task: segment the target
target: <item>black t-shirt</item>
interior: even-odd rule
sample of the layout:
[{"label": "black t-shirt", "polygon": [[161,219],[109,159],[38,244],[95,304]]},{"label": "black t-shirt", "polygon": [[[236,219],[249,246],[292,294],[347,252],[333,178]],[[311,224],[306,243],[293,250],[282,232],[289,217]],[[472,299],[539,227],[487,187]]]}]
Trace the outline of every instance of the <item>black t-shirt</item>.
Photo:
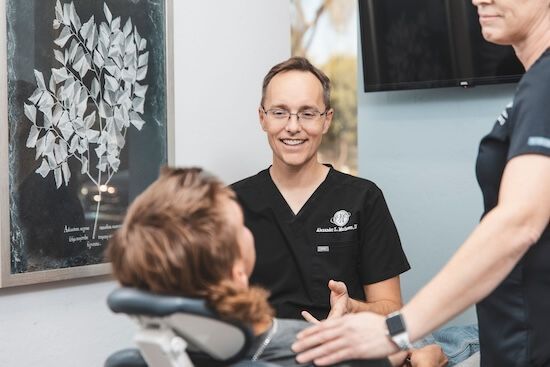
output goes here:
[{"label": "black t-shirt", "polygon": [[[550,366],[550,230],[547,226],[538,242],[532,246],[503,282],[485,299],[477,305],[483,366]],[[492,130],[480,143],[476,172],[484,198],[485,214],[497,205],[500,183],[505,166],[510,159],[523,154],[539,154],[550,156],[550,51],[546,51],[523,77],[519,83],[512,103],[508,105],[499,117]]]},{"label": "black t-shirt", "polygon": [[371,284],[397,276],[410,268],[401,246],[398,234],[381,191],[374,183],[336,171],[331,167],[328,175],[296,215],[292,211],[272,180],[268,169],[232,185],[243,208],[246,226],[254,233],[257,259],[250,281],[271,290],[270,302],[276,310],[278,317],[301,319],[301,310],[307,310],[318,318],[325,318],[330,310],[328,281],[332,279],[345,282],[352,298],[365,300],[363,285]]}]

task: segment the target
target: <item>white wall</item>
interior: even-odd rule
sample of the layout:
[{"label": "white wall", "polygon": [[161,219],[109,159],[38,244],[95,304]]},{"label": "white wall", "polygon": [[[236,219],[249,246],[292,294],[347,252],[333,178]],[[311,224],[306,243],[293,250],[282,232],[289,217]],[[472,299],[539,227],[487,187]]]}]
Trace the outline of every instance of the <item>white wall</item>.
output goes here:
[{"label": "white wall", "polygon": [[[407,301],[443,266],[478,222],[483,208],[482,197],[475,176],[475,162],[479,141],[489,132],[497,117],[511,99],[515,85],[478,86],[472,89],[448,88],[421,90],[367,93],[359,93],[358,104],[358,143],[360,175],[373,180],[382,188],[399,231],[404,248],[412,267],[402,278],[403,295]],[[464,324],[476,322],[475,312],[472,308],[457,318],[449,324]],[[359,90],[363,88],[361,72]],[[465,266],[464,271],[470,270]]]},{"label": "white wall", "polygon": [[251,175],[266,167],[271,161],[271,153],[265,135],[259,126],[257,110],[260,102],[262,80],[270,67],[290,56],[290,24],[289,5],[287,1],[223,1],[175,1],[176,14],[185,14],[183,19],[176,18],[175,40],[176,46],[175,65],[176,105],[176,165],[200,165],[213,171],[228,183]]},{"label": "white wall", "polygon": [[115,283],[107,280],[87,279],[4,289],[0,289],[0,366],[20,366],[24,367],[41,366],[101,366],[109,354],[118,349],[131,346],[131,341],[136,328],[129,318],[113,315],[106,306],[106,296],[115,287]]},{"label": "white wall", "polygon": [[[196,1],[174,0],[176,136],[176,165],[202,165],[219,174],[228,183],[256,172],[265,167],[271,158],[268,146],[258,124],[256,111],[259,102],[262,77],[273,64],[288,57],[290,52],[289,29],[289,6],[287,1],[206,0]],[[106,295],[117,285],[104,278],[63,282],[5,289],[0,289],[0,366],[43,367],[101,366],[106,357],[113,351],[130,345],[135,326],[127,318],[110,314],[105,303]]]}]

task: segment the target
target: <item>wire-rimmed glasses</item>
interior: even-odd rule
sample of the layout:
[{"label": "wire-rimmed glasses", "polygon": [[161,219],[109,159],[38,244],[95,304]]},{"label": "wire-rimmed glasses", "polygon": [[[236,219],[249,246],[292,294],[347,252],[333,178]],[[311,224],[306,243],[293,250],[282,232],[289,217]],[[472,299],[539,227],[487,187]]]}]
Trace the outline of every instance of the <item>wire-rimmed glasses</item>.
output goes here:
[{"label": "wire-rimmed glasses", "polygon": [[289,110],[282,108],[273,108],[265,110],[263,106],[261,108],[263,112],[268,120],[280,123],[287,123],[292,116],[296,116],[298,123],[305,124],[315,122],[319,120],[323,116],[327,116],[328,109],[322,112],[315,109],[304,109],[299,111],[295,113],[291,113]]}]

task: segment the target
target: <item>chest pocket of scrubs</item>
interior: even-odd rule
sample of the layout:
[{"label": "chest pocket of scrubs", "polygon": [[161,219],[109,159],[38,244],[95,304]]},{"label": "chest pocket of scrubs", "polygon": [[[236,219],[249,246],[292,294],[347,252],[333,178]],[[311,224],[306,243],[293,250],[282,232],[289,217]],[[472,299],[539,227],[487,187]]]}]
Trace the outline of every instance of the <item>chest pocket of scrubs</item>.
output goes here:
[{"label": "chest pocket of scrubs", "polygon": [[338,242],[324,241],[315,243],[312,265],[313,296],[315,302],[321,305],[330,305],[329,297],[330,293],[328,286],[328,281],[332,279],[345,282],[350,296],[362,299],[364,296],[359,279],[358,267],[359,263],[359,253],[358,240]]}]

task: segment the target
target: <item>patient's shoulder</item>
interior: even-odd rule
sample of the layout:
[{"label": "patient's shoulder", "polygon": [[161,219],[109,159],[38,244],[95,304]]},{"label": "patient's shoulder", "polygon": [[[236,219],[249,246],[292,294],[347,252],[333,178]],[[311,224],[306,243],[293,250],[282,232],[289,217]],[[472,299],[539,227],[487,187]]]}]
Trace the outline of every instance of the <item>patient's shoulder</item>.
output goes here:
[{"label": "patient's shoulder", "polygon": [[269,339],[269,341],[260,356],[258,360],[274,363],[280,366],[300,366],[295,359],[295,353],[291,350],[291,346],[294,342],[296,338],[296,334],[301,331],[312,325],[305,321],[289,319],[275,319],[273,326],[266,332],[256,337],[256,338],[249,355],[253,355],[262,344]]}]

